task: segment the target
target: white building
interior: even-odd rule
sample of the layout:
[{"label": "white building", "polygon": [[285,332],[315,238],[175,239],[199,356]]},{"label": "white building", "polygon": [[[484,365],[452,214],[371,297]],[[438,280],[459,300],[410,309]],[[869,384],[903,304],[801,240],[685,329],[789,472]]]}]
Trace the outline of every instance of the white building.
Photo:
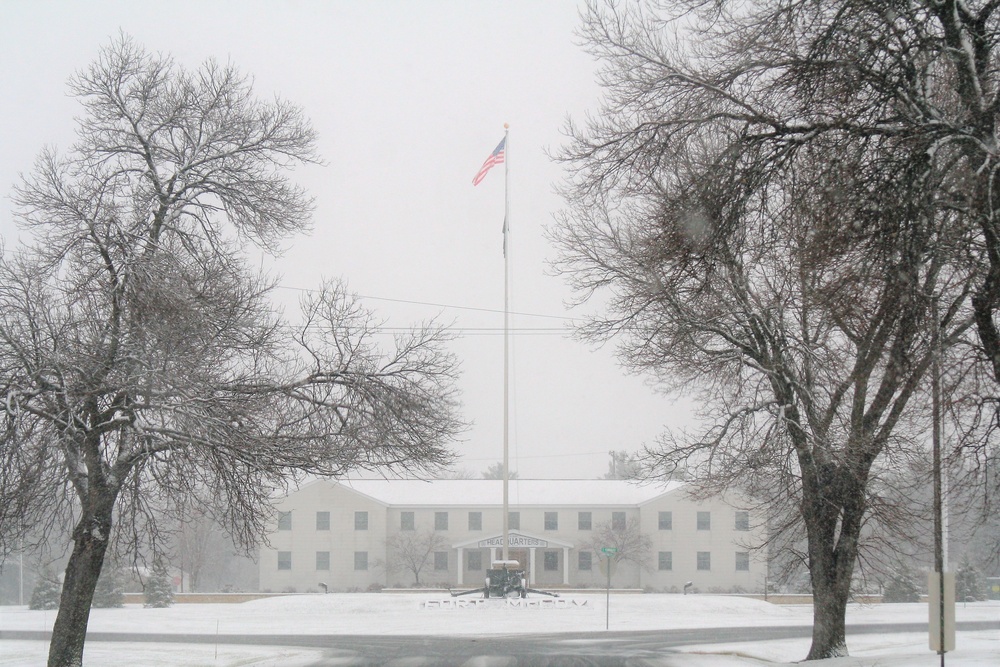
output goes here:
[{"label": "white building", "polygon": [[[400,565],[399,538],[430,546],[420,577],[421,584],[473,588],[482,586],[489,563],[502,555],[502,482],[497,480],[322,480],[309,483],[277,503],[278,517],[259,556],[261,590],[319,591],[321,581],[332,590],[363,590],[375,586],[407,586],[414,583],[415,573]],[[615,546],[594,543],[604,524],[618,529],[634,525],[652,544],[645,566],[623,561],[612,567],[612,586],[681,591],[687,581],[700,590],[764,590],[766,554],[749,549],[763,541],[758,517],[720,501],[696,501],[689,498],[683,482],[647,486],[620,480],[513,480],[509,481],[509,556],[526,568],[530,586],[540,588],[605,586],[606,575],[601,572],[602,548]]]}]

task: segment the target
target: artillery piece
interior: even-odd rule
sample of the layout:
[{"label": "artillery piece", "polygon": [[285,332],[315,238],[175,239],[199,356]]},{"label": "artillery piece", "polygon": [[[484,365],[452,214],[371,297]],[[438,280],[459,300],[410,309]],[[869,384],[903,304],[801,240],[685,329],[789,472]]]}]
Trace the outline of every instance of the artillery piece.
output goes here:
[{"label": "artillery piece", "polygon": [[470,590],[457,592],[451,591],[453,597],[470,594],[481,593],[484,599],[493,598],[512,598],[516,597],[525,598],[529,592],[555,597],[559,594],[528,588],[525,571],[517,560],[496,560],[491,563],[491,569],[487,570],[487,574],[484,587]]}]

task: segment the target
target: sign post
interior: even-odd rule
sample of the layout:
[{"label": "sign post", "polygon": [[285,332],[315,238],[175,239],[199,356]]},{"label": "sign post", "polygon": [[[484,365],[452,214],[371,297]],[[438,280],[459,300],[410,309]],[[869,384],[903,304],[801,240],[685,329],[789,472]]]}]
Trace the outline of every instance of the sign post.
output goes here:
[{"label": "sign post", "polygon": [[618,550],[616,547],[602,547],[601,551],[604,555],[606,559],[607,580],[606,597],[606,630],[609,629],[610,592],[611,577],[612,571],[612,560]]}]

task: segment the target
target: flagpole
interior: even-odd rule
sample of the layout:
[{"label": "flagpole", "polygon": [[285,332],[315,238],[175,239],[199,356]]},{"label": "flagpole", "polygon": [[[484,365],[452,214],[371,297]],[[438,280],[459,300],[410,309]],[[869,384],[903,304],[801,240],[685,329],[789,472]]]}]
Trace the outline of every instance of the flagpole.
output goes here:
[{"label": "flagpole", "polygon": [[509,157],[510,153],[509,134],[509,124],[505,123],[504,154],[505,188],[505,204],[503,234],[504,277],[504,378],[503,399],[504,403],[503,418],[503,545],[502,553],[504,562],[509,559],[509,458],[508,454],[509,430],[509,272],[508,259],[509,201]]}]

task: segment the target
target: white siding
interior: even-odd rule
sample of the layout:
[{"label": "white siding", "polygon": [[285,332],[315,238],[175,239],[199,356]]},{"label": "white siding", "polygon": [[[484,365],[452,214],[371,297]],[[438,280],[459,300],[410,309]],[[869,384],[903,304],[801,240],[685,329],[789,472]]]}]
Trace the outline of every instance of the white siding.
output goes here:
[{"label": "white siding", "polygon": [[[413,574],[402,572],[385,573],[386,541],[400,532],[402,512],[412,512],[415,534],[435,530],[435,512],[448,512],[448,529],[436,531],[444,538],[448,555],[448,571],[435,570],[433,555],[421,574],[423,583],[457,585],[471,589],[481,585],[494,553],[490,548],[478,548],[478,541],[502,533],[502,505],[499,484],[488,480],[443,480],[433,482],[362,480],[344,483],[316,481],[291,494],[276,505],[279,511],[292,512],[292,530],[278,532],[275,525],[268,537],[271,544],[260,551],[260,585],[262,590],[303,592],[321,589],[319,582],[327,583],[331,591],[364,590],[370,586],[410,585]],[[689,580],[701,592],[735,590],[760,591],[764,584],[765,554],[751,551],[746,544],[763,542],[754,514],[750,515],[750,531],[736,531],[736,508],[721,501],[692,502],[678,483],[659,488],[609,480],[518,480],[518,503],[512,493],[511,510],[520,512],[520,533],[549,541],[550,547],[535,549],[533,567],[528,549],[511,555],[525,561],[531,585],[540,587],[577,586],[598,587],[606,585],[599,554],[593,553],[591,570],[579,570],[579,552],[602,524],[610,523],[614,512],[624,512],[627,521],[636,520],[653,545],[645,569],[630,563],[618,563],[613,573],[612,586],[680,591]],[[711,552],[711,571],[697,570],[697,552]],[[697,512],[711,512],[711,530],[697,530]],[[750,570],[736,570],[736,552],[750,552]],[[292,553],[291,570],[277,569],[278,551]],[[330,512],[330,530],[316,529],[316,512]],[[672,570],[658,570],[658,552],[671,552]],[[355,530],[355,512],[368,512],[368,530]],[[545,512],[558,512],[558,530],[545,530]],[[329,552],[330,570],[316,570],[317,552]],[[672,529],[659,530],[659,512],[672,512]],[[469,512],[481,512],[482,530],[469,530]],[[368,570],[355,570],[355,552],[367,552]],[[591,513],[591,530],[579,529],[578,514],[582,511]],[[479,553],[482,570],[468,570],[469,552]],[[553,553],[559,567],[556,571],[545,570],[545,551]]]}]

